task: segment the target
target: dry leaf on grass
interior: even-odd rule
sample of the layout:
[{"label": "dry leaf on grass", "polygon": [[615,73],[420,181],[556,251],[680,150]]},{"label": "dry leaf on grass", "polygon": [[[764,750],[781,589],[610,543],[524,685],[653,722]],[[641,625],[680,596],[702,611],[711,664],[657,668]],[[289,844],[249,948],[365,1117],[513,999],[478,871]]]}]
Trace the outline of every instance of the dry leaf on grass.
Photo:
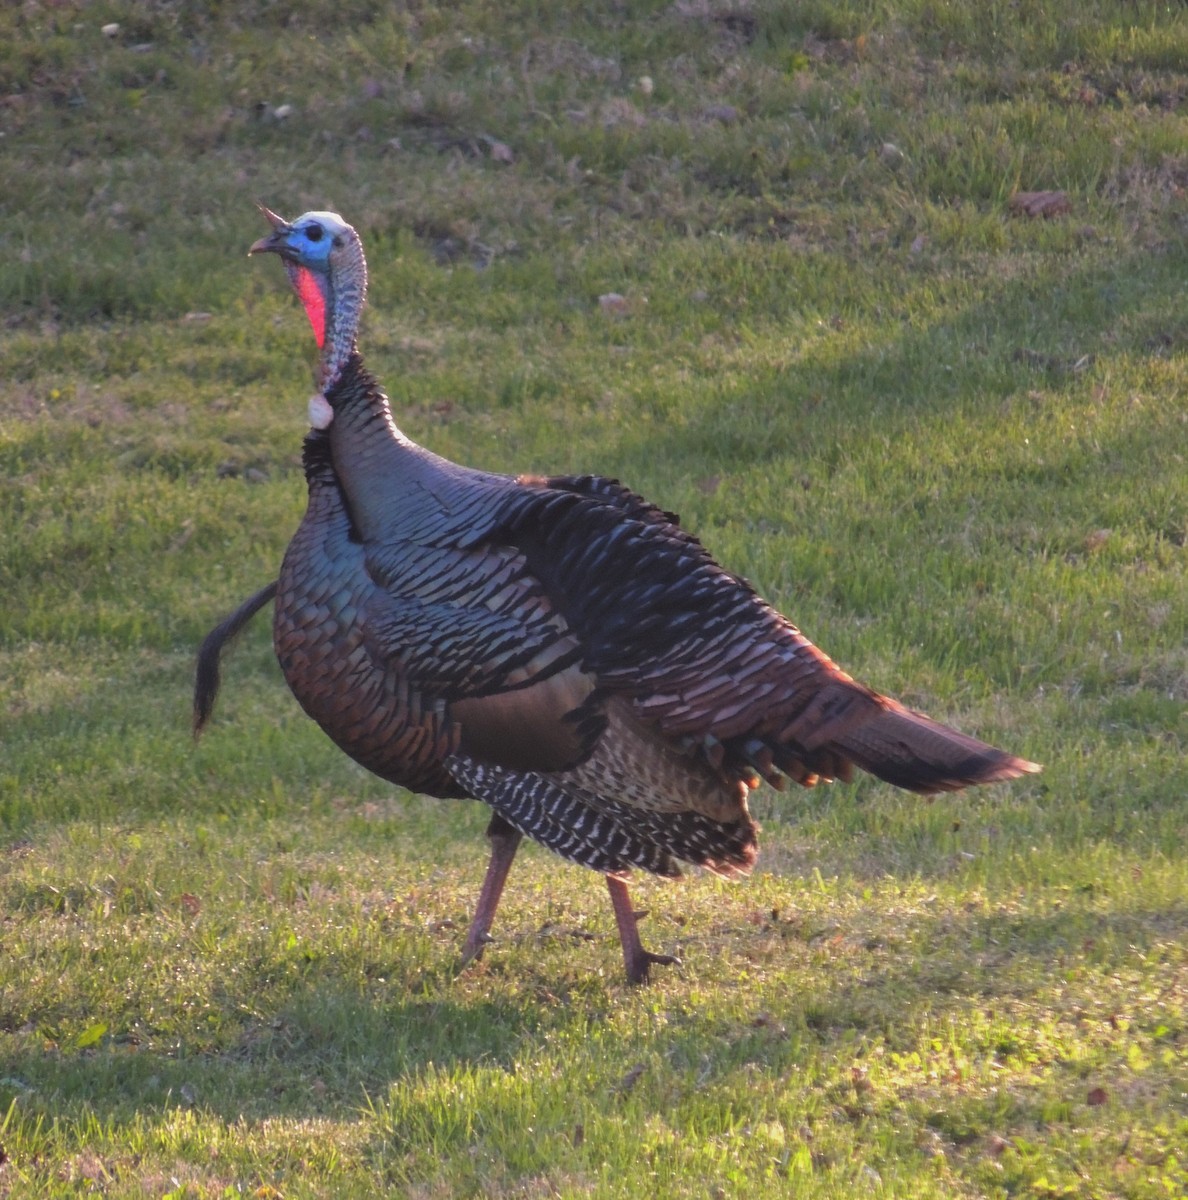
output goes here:
[{"label": "dry leaf on grass", "polygon": [[630,311],[631,305],[625,296],[616,292],[599,295],[598,302],[601,310],[605,313],[613,315],[627,315]]},{"label": "dry leaf on grass", "polygon": [[638,1063],[628,1070],[619,1082],[615,1090],[621,1094],[626,1094],[631,1091],[644,1073],[647,1065],[643,1063]]},{"label": "dry leaf on grass", "polygon": [[723,103],[710,105],[703,109],[701,114],[703,121],[715,121],[725,124],[733,124],[739,119],[740,115],[739,111],[735,106]]},{"label": "dry leaf on grass", "polygon": [[1017,215],[1049,218],[1070,213],[1071,205],[1067,193],[1063,191],[1034,191],[1032,192],[1019,192],[1012,196],[1009,202],[1009,209]]}]

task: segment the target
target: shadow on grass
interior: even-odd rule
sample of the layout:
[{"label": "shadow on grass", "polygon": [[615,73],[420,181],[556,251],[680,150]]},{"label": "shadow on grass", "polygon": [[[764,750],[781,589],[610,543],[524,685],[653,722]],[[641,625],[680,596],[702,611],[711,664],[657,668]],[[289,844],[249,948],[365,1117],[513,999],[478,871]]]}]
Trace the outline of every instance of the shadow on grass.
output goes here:
[{"label": "shadow on grass", "polygon": [[[1180,313],[1184,255],[1169,247],[1161,257],[1137,253],[1115,260],[1099,254],[1070,268],[1064,254],[1046,254],[1027,274],[997,281],[990,296],[950,312],[927,325],[901,325],[899,333],[840,357],[825,339],[792,368],[759,361],[738,384],[719,383],[682,422],[663,429],[664,453],[657,459],[655,426],[645,426],[639,441],[625,430],[624,454],[645,472],[664,460],[721,462],[733,459],[749,469],[800,451],[822,425],[831,432],[838,420],[856,443],[871,434],[904,435],[924,419],[942,420],[967,398],[1009,400],[1039,390],[1060,392],[1094,376],[1097,359],[1166,357],[1185,343],[1184,323]],[[918,290],[927,298],[946,286],[947,275],[940,265],[919,275]],[[1002,423],[1004,411],[991,402],[978,416],[991,430]],[[1068,464],[1050,463],[1035,469],[1046,482],[1058,477]],[[962,464],[964,478],[976,478],[986,465],[979,460]],[[899,306],[905,316],[915,310],[911,283]]]},{"label": "shadow on grass", "polygon": [[[594,1061],[606,1087],[640,1057],[668,1077],[664,1101],[754,1072],[783,1086],[809,1086],[877,1046],[899,1053],[927,1052],[938,1033],[956,1028],[966,1052],[1027,1061],[1042,1025],[1079,1020],[1077,1013],[1051,1007],[1056,979],[1130,970],[1149,976],[1142,993],[1156,998],[1169,948],[1188,941],[1188,908],[1174,905],[1163,910],[1065,911],[1044,915],[922,914],[880,931],[807,931],[793,920],[766,926],[721,923],[690,939],[686,968],[663,975],[652,990],[605,985],[589,952],[569,945],[543,953],[496,946],[500,958],[477,977],[455,977],[439,950],[418,979],[359,986],[332,957],[319,961],[317,975],[296,982],[272,1011],[240,1019],[255,997],[228,992],[223,1020],[238,1028],[196,1049],[184,1037],[146,1047],[112,1038],[97,1049],[51,1050],[37,1036],[13,1039],[0,1058],[0,1102],[16,1098],[23,1117],[73,1123],[94,1112],[116,1125],[186,1107],[228,1123],[277,1117],[353,1120],[393,1088],[433,1072],[514,1074],[568,1045],[585,1058],[585,1087]],[[1173,992],[1163,1006],[1156,1000],[1133,1013],[1131,1038],[1186,1033]],[[1020,1024],[1020,1007],[1044,1017]]]},{"label": "shadow on grass", "polygon": [[146,1046],[117,1037],[95,1049],[47,1048],[37,1036],[24,1039],[24,1047],[0,1054],[0,1101],[15,1098],[24,1115],[38,1112],[67,1121],[91,1107],[116,1122],[177,1108],[192,1108],[230,1122],[278,1115],[344,1117],[365,1107],[369,1097],[382,1095],[393,1081],[411,1076],[431,1066],[484,1065],[510,1067],[516,1052],[541,1026],[540,1006],[526,1001],[457,1001],[446,998],[391,1000],[365,996],[339,978],[327,977],[299,988],[274,1013],[249,1020],[224,1048],[195,1048],[184,1035],[171,1045],[161,1038]]}]

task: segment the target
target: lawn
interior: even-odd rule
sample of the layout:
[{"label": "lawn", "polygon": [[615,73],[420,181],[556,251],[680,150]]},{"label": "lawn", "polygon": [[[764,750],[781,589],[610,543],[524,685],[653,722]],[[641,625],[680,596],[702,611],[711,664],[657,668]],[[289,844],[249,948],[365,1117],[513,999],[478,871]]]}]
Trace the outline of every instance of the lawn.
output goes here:
[{"label": "lawn", "polygon": [[[1188,10],[1181,4],[959,0],[667,0],[641,3],[308,1],[30,0],[0,12],[0,1195],[180,1197],[997,1197],[1161,1200],[1188,1195],[1188,316]],[[485,960],[459,972],[458,955],[485,866],[484,809],[400,793],[351,764],[302,713],[282,682],[262,615],[227,655],[220,707],[200,743],[189,730],[194,649],[216,620],[273,577],[305,504],[300,452],[316,350],[276,261],[245,258],[264,226],[256,200],[286,214],[336,208],[363,234],[372,282],[361,342],[405,432],[436,452],[489,470],[610,474],[671,511],[857,678],[1045,766],[1043,775],[926,802],[873,780],[755,796],[764,852],[750,881],[638,881],[645,943],[683,961],[629,988],[602,881],[531,847],[517,859]],[[1062,192],[1050,218],[1018,212],[1018,192]]]}]

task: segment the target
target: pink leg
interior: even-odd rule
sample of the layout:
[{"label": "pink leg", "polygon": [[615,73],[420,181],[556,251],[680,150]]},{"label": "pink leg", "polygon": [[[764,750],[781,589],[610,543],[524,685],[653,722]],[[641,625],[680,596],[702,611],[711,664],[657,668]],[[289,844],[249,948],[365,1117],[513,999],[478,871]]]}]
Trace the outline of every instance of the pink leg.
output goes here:
[{"label": "pink leg", "polygon": [[606,881],[619,931],[628,981],[633,984],[642,984],[648,982],[650,965],[680,965],[680,959],[674,956],[653,954],[643,948],[638,932],[637,918],[645,914],[637,914],[633,909],[626,882],[620,878],[608,875]]},{"label": "pink leg", "polygon": [[489,933],[507,876],[522,838],[521,834],[495,814],[486,832],[491,845],[490,858],[473,919],[464,944],[462,955],[462,966],[481,958],[486,944],[493,940]]}]

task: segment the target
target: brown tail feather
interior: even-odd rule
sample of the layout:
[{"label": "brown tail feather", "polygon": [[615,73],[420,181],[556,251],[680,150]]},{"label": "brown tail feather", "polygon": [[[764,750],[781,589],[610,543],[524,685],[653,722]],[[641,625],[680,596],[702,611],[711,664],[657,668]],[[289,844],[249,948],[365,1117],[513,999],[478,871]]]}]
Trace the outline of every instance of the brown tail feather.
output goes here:
[{"label": "brown tail feather", "polygon": [[1041,770],[1039,765],[1019,758],[958,732],[885,698],[882,712],[836,739],[834,744],[859,767],[894,785],[923,794],[953,791],[969,786],[1005,780]]},{"label": "brown tail feather", "polygon": [[212,712],[220,684],[220,656],[225,643],[234,638],[259,610],[276,596],[278,581],[273,581],[248,599],[206,635],[198,652],[193,703],[193,736],[198,739]]}]

